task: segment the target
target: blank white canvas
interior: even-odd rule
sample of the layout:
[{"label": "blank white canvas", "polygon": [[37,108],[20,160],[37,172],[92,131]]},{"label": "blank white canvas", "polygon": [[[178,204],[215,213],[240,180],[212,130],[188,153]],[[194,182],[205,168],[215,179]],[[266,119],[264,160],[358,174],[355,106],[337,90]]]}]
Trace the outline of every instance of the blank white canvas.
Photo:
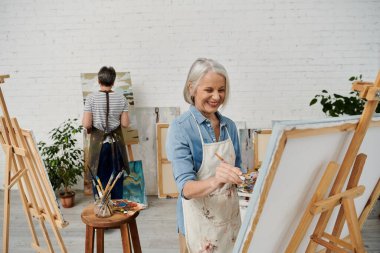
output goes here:
[{"label": "blank white canvas", "polygon": [[[247,252],[284,252],[320,180],[329,162],[334,161],[341,164],[353,132],[336,132],[291,139],[287,141],[266,200],[263,205],[263,209]],[[285,130],[308,129],[308,128],[321,129],[328,127],[337,127],[347,123],[357,123],[357,117],[345,117],[347,118],[329,119],[321,121],[311,121],[307,122],[297,121],[291,121],[275,122],[273,131],[264,161],[243,223],[235,245],[234,252],[240,253],[252,225],[252,221],[258,213],[262,191],[267,182],[268,176],[272,168],[278,143]],[[380,176],[380,157],[378,148],[380,139],[380,127],[376,126],[369,129],[359,152],[368,155],[359,184],[366,187],[365,193],[355,201],[358,216],[362,211]],[[314,219],[297,252],[305,252],[308,242],[318,220],[319,214]],[[339,208],[336,208],[326,231],[331,232]],[[348,235],[346,226],[341,237]],[[380,121],[378,116],[374,121]]]}]

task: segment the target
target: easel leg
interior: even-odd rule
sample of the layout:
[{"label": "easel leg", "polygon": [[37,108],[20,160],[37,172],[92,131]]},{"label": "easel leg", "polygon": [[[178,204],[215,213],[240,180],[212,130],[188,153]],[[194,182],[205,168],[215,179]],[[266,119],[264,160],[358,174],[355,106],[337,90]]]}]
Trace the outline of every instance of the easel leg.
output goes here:
[{"label": "easel leg", "polygon": [[304,236],[314,216],[310,211],[311,206],[317,201],[321,200],[325,195],[328,189],[328,188],[332,181],[338,170],[339,166],[336,162],[330,162],[327,167],[327,168],[322,177],[313,196],[306,209],[303,216],[300,221],[299,224],[290,241],[285,252],[288,253],[296,252],[296,251]]},{"label": "easel leg", "polygon": [[[365,162],[367,157],[365,154],[359,154],[356,158],[352,171],[348,184],[346,189],[348,190],[352,188],[357,186],[362,172],[364,167]],[[341,232],[342,232],[345,221],[344,216],[344,210],[342,206],[341,206],[339,211],[335,225],[332,234],[335,237],[340,238]],[[327,250],[326,253],[331,253],[331,250]]]},{"label": "easel leg", "polygon": [[373,191],[366,204],[365,207],[360,216],[359,221],[360,228],[362,228],[370,212],[373,208],[373,206],[377,203],[378,199],[380,196],[380,179],[379,179],[374,190]]},{"label": "easel leg", "polygon": [[[18,172],[15,165],[15,159],[13,156],[12,147],[7,145],[7,148],[4,148],[7,157],[5,179],[4,202],[4,215],[3,238],[3,253],[7,253],[9,249],[9,228],[10,206],[10,190],[9,186],[14,183],[11,180],[11,174],[12,168],[14,169],[16,174]],[[28,209],[29,208],[21,178],[17,179],[17,181],[21,200],[22,200],[24,212],[28,223],[31,234],[33,240],[32,245],[39,247],[39,243],[34,226],[31,215]]]},{"label": "easel leg", "polygon": [[134,159],[131,145],[129,144],[128,143],[127,147],[129,159],[129,161],[133,161]]},{"label": "easel leg", "polygon": [[357,215],[356,212],[354,201],[352,198],[344,198],[342,202],[343,207],[347,222],[347,224],[350,234],[351,241],[353,245],[355,253],[363,253],[365,252],[363,243],[360,231],[360,228]]},{"label": "easel leg", "polygon": [[23,186],[21,181],[18,182],[18,186],[20,193],[20,197],[22,201],[23,205],[24,212],[27,220],[33,241],[32,243],[36,246],[39,247],[39,242],[34,226],[31,214],[29,210],[28,203]]},{"label": "easel leg", "polygon": [[58,228],[55,224],[55,221],[53,220],[51,220],[50,223],[55,225],[51,225],[51,227],[55,236],[62,253],[67,253],[67,250],[65,245],[63,241],[61,233],[60,233]]},{"label": "easel leg", "polygon": [[48,232],[45,225],[43,221],[43,219],[39,219],[39,221],[40,227],[46,243],[48,247],[49,252],[53,253],[54,251],[53,247],[51,243],[51,241],[48,235]]},{"label": "easel leg", "polygon": [[9,189],[11,169],[10,169],[12,165],[11,152],[11,146],[6,147],[8,148],[3,148],[6,153],[6,165],[4,185],[4,202],[3,231],[3,253],[8,253],[9,247],[9,223],[10,213],[9,215],[10,209],[10,189]]}]

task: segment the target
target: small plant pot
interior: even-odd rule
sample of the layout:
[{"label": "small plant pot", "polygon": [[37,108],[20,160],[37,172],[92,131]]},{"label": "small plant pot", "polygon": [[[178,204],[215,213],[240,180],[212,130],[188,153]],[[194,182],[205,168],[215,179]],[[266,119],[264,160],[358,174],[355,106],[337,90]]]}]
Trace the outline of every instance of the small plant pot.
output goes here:
[{"label": "small plant pot", "polygon": [[75,198],[75,192],[73,191],[71,191],[66,193],[64,192],[60,192],[59,195],[61,202],[62,206],[65,208],[70,208],[74,206]]}]

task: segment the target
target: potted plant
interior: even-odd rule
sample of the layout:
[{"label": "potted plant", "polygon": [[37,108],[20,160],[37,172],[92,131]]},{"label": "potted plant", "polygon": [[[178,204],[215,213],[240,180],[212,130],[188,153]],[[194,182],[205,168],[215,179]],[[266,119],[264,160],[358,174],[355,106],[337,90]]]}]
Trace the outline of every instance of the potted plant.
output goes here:
[{"label": "potted plant", "polygon": [[[334,117],[338,117],[344,115],[360,115],[364,109],[365,101],[359,97],[359,93],[356,91],[351,91],[349,96],[345,96],[337,94],[331,94],[326,90],[322,90],[322,94],[317,94],[310,102],[310,106],[314,105],[319,101],[322,106],[322,111],[328,116]],[[362,76],[361,74],[358,76],[353,76],[349,78],[349,81],[362,81]],[[380,103],[376,109],[376,113],[380,113]]]},{"label": "potted plant", "polygon": [[59,127],[52,129],[49,133],[49,139],[53,142],[49,145],[42,141],[38,143],[38,148],[40,151],[51,183],[53,188],[58,194],[61,199],[62,207],[72,207],[74,204],[75,192],[71,190],[71,187],[77,183],[78,177],[81,177],[84,170],[83,149],[77,147],[77,142],[76,135],[82,132],[82,126],[77,123],[77,119],[68,119],[62,123]]}]

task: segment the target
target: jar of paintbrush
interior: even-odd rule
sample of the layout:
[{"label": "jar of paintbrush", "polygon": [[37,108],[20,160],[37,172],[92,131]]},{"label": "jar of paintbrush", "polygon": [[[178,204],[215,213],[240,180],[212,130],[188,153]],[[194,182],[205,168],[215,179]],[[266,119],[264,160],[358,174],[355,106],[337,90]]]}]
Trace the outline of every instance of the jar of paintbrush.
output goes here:
[{"label": "jar of paintbrush", "polygon": [[113,215],[113,203],[111,199],[111,192],[116,183],[123,174],[123,171],[119,172],[115,178],[114,173],[112,173],[105,188],[102,185],[98,177],[93,177],[93,180],[92,180],[94,187],[97,191],[95,195],[96,197],[94,212],[97,217],[109,217]]},{"label": "jar of paintbrush", "polygon": [[103,203],[102,199],[100,198],[98,198],[95,202],[94,212],[96,216],[101,218],[105,218],[109,217],[113,215],[113,204],[111,200],[110,199],[107,201]]}]

